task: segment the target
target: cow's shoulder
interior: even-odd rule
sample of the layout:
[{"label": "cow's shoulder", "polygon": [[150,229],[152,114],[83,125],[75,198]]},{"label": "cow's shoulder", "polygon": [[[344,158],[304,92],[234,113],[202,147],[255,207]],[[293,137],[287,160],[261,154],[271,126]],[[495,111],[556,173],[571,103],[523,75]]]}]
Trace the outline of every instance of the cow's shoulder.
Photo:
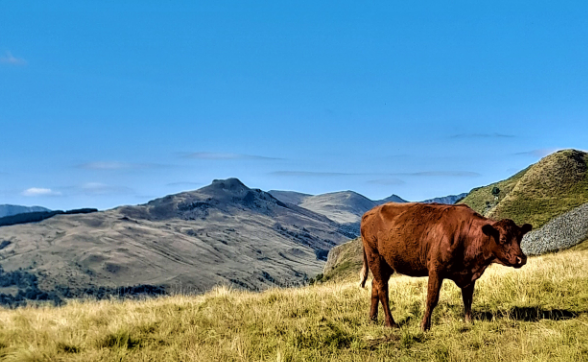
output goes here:
[{"label": "cow's shoulder", "polygon": [[396,219],[400,215],[409,211],[414,212],[413,208],[418,207],[419,204],[415,203],[398,203],[390,202],[379,206],[379,214],[384,221],[392,221]]}]

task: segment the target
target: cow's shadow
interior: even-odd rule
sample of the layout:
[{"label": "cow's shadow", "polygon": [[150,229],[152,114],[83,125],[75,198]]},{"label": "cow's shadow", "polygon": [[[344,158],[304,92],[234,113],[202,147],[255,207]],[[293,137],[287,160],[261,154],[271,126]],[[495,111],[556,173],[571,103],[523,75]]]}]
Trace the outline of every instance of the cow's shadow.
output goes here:
[{"label": "cow's shadow", "polygon": [[474,320],[490,321],[497,319],[511,319],[530,322],[536,322],[543,319],[556,320],[554,321],[573,319],[584,313],[588,313],[588,310],[574,311],[563,309],[544,309],[540,307],[515,307],[502,311],[472,310]]}]

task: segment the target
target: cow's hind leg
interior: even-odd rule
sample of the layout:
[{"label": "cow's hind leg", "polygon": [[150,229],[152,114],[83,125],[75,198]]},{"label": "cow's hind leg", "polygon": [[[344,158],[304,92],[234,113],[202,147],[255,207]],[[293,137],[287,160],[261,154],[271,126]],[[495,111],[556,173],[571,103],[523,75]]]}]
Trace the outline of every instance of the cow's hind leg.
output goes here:
[{"label": "cow's hind leg", "polygon": [[378,316],[378,307],[379,301],[378,290],[375,279],[372,282],[371,304],[369,317],[371,321],[377,322]]},{"label": "cow's hind leg", "polygon": [[372,271],[374,278],[372,284],[372,296],[370,314],[370,318],[373,320],[377,320],[378,306],[378,299],[382,304],[385,316],[385,325],[389,327],[398,327],[393,318],[389,306],[388,285],[389,279],[393,272],[393,269],[384,261],[378,259],[371,263],[372,267]]}]

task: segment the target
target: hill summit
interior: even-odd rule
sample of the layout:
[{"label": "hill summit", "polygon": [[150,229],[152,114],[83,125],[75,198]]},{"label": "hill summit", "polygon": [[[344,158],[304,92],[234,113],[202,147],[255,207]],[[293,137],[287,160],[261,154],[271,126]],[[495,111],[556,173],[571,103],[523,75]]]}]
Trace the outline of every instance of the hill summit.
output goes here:
[{"label": "hill summit", "polygon": [[[588,153],[572,149],[567,149],[556,152],[545,157],[539,161],[509,178],[486,186],[473,189],[460,203],[466,204],[485,216],[496,219],[509,218],[519,224],[530,223],[536,228],[540,227],[553,218],[583,204],[588,202]],[[496,188],[500,190],[496,198],[492,190]]]}]

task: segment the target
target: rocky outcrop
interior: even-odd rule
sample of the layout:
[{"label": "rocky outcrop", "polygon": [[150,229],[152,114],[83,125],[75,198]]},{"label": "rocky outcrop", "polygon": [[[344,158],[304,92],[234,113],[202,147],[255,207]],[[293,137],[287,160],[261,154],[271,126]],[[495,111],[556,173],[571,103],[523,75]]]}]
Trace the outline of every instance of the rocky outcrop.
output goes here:
[{"label": "rocky outcrop", "polygon": [[553,219],[539,229],[528,233],[522,240],[521,247],[527,255],[537,255],[566,249],[576,245],[588,239],[588,203],[587,203]]}]

